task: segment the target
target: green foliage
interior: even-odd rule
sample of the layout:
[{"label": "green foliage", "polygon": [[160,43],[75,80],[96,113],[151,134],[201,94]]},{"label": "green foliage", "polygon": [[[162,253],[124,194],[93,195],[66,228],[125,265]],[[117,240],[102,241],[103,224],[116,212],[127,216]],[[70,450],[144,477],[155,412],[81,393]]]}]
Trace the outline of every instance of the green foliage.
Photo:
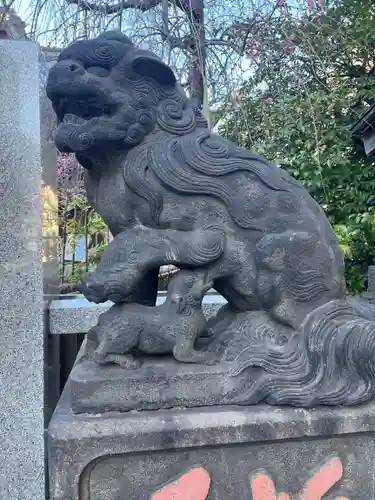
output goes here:
[{"label": "green foliage", "polygon": [[90,207],[86,198],[83,194],[74,194],[66,205],[65,212],[62,222],[65,227],[63,231],[65,234],[65,253],[68,249],[74,254],[77,249],[78,243],[84,240],[87,250],[84,261],[76,262],[67,262],[64,258],[61,267],[61,282],[74,284],[81,281],[84,274],[91,268],[99,263],[108,239],[108,229],[102,218]]},{"label": "green foliage", "polygon": [[375,60],[375,6],[372,1],[335,1],[327,11],[316,10],[307,16],[292,16],[288,10],[269,22],[267,28],[257,30],[258,45],[262,47],[261,61],[246,84],[239,91],[234,101],[227,104],[220,131],[229,138],[256,152],[273,160],[302,182],[312,195],[322,206],[335,228],[346,260],[348,290],[353,294],[363,291],[368,264],[375,263],[375,215],[373,206],[375,198],[375,174],[374,161],[366,157],[361,146],[353,142],[349,130],[359,116],[369,105],[370,99],[375,97],[375,80],[367,75]]}]

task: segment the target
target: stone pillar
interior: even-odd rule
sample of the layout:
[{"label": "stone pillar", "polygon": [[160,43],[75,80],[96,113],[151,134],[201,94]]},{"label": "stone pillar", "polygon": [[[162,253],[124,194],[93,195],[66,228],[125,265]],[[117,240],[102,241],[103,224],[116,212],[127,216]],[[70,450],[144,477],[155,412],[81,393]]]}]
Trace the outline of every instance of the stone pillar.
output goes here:
[{"label": "stone pillar", "polygon": [[45,355],[45,380],[44,384],[45,394],[44,400],[45,404],[45,428],[47,428],[51,417],[60,396],[60,344],[59,337],[50,335],[49,328],[49,307],[52,300],[60,292],[58,249],[59,230],[58,207],[57,176],[57,151],[53,138],[54,130],[56,126],[56,117],[50,101],[47,97],[45,89],[48,72],[52,63],[46,58],[44,53],[40,50],[39,59],[40,108],[41,153],[42,175],[42,190],[41,194],[43,227],[42,236],[43,278],[43,285],[45,304],[45,333],[44,337],[45,343],[44,351]]},{"label": "stone pillar", "polygon": [[50,101],[46,96],[45,87],[46,81],[51,64],[41,51],[39,57],[40,104],[41,155],[42,173],[42,205],[43,225],[42,244],[43,266],[44,290],[45,298],[47,299],[54,295],[59,294],[60,288],[58,270],[58,204],[57,181],[57,150],[53,138],[54,130],[56,126],[56,117]]},{"label": "stone pillar", "polygon": [[41,240],[42,227],[40,194],[41,183],[39,96],[38,53],[37,46],[30,42],[0,41],[0,93],[2,106],[0,116],[0,326],[0,426],[1,432],[0,445],[0,499],[42,500],[44,496],[43,390],[43,286]]}]

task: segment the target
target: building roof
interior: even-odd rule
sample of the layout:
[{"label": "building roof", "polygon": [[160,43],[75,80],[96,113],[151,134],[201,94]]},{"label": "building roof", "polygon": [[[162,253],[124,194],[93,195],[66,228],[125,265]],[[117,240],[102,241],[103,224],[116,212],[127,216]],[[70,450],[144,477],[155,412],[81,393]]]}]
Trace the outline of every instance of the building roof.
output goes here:
[{"label": "building roof", "polygon": [[372,130],[375,132],[375,105],[374,105],[366,112],[365,112],[351,128],[352,135],[357,137],[361,137]]}]

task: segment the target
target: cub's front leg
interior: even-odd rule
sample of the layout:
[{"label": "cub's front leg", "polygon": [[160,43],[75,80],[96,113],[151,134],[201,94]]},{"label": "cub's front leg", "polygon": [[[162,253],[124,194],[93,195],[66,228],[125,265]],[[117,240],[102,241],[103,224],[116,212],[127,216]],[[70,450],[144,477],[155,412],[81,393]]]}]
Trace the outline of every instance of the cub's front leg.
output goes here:
[{"label": "cub's front leg", "polygon": [[103,254],[102,260],[95,271],[87,275],[80,287],[80,291],[85,295],[88,300],[98,303],[109,300],[115,303],[120,303],[132,295],[147,274],[163,265],[172,264],[181,267],[205,267],[215,262],[224,252],[224,237],[221,232],[202,230],[187,232],[165,229],[154,229],[142,226],[137,226],[118,234],[109,244]]}]

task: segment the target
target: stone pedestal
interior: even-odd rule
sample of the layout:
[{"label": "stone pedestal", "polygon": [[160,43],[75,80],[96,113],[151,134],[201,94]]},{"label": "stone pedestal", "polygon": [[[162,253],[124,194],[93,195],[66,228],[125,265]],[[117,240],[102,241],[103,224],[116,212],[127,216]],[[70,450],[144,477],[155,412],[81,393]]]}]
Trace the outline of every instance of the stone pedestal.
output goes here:
[{"label": "stone pedestal", "polygon": [[38,47],[30,42],[0,41],[0,96],[3,103],[0,116],[0,327],[0,426],[1,432],[0,445],[0,499],[42,500],[44,496],[43,386],[43,289],[41,241],[42,237],[42,228],[40,194],[42,174],[40,152]]},{"label": "stone pedestal", "polygon": [[120,413],[116,412],[74,415],[70,406],[70,385],[69,382],[49,427],[50,500],[167,500],[187,498],[197,500],[208,498],[220,500],[274,500],[277,494],[278,500],[327,498],[339,500],[374,500],[375,428],[375,404],[350,409],[340,408],[321,408],[308,411],[299,409],[258,406],[245,408],[225,406]]},{"label": "stone pedestal", "polygon": [[92,361],[86,360],[76,364],[70,375],[70,384],[71,392],[70,403],[74,413],[98,413],[115,410],[120,411],[166,409],[178,407],[198,407],[232,403],[238,395],[244,392],[256,370],[248,369],[236,377],[229,377],[231,364],[223,362],[217,365],[209,366],[177,362],[172,356],[151,356],[141,360],[142,366],[138,369],[125,372],[114,365],[98,366]]}]

